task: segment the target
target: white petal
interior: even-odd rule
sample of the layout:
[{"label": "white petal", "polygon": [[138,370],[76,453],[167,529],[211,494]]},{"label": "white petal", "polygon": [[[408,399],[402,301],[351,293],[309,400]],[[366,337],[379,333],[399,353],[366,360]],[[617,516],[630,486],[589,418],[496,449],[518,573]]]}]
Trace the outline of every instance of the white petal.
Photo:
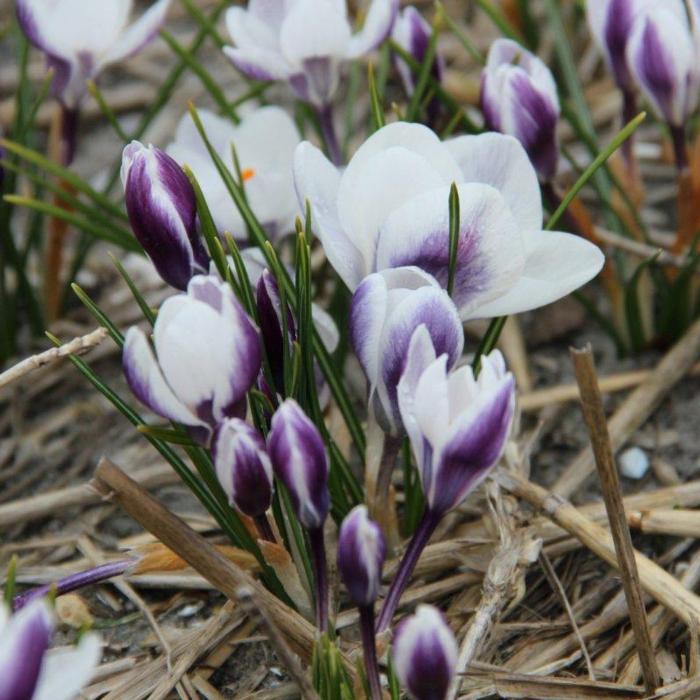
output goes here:
[{"label": "white petal", "polygon": [[373,0],[361,31],[354,35],[350,41],[348,55],[352,58],[357,58],[375,49],[388,35],[396,18],[399,4],[398,0]]},{"label": "white petal", "polygon": [[150,7],[144,14],[125,31],[121,34],[100,61],[101,66],[121,60],[139,51],[152,39],[156,36],[164,22],[170,5],[170,0],[160,0]]},{"label": "white petal", "polygon": [[540,231],[523,237],[526,256],[525,267],[519,280],[514,287],[501,297],[479,307],[472,314],[471,318],[487,318],[518,313],[540,307],[558,300],[585,284],[598,274],[604,263],[604,256],[601,250],[581,237],[566,233],[554,231]]},{"label": "white petal", "polygon": [[523,147],[518,140],[510,136],[494,133],[485,133],[477,136],[465,135],[447,141],[446,145],[462,170],[464,181],[488,184],[499,190],[508,204],[515,219],[522,231],[537,231],[542,227],[543,214],[540,189],[536,172]]},{"label": "white petal", "polygon": [[308,142],[303,142],[296,149],[294,161],[294,181],[300,208],[304,211],[306,198],[310,201],[312,212],[312,228],[321,240],[327,258],[338,274],[352,292],[354,291],[364,277],[371,272],[370,262],[363,258],[357,246],[350,239],[339,223],[337,208],[338,189],[340,180],[340,173],[317,148]]},{"label": "white petal", "polygon": [[73,700],[78,695],[79,691],[89,683],[101,658],[101,643],[99,637],[94,634],[88,634],[83,637],[78,645],[74,648],[49,652],[44,660],[37,688],[34,693],[32,700]]},{"label": "white petal", "polygon": [[[252,7],[247,10],[241,7],[232,7],[226,12],[225,19],[227,29],[237,49],[248,49],[257,48],[274,52],[279,54],[279,27],[275,21],[267,21],[273,18],[265,14],[254,11]],[[278,7],[282,4],[277,2]]]},{"label": "white petal", "polygon": [[313,322],[315,327],[319,334],[321,340],[326,349],[331,353],[335,351],[338,345],[340,338],[339,331],[336,324],[331,315],[315,303],[313,303],[311,309]]},{"label": "white petal", "polygon": [[438,447],[442,436],[446,431],[449,425],[450,415],[447,366],[447,355],[441,355],[423,371],[415,389],[415,408],[414,413],[416,421],[422,433],[434,449]]}]

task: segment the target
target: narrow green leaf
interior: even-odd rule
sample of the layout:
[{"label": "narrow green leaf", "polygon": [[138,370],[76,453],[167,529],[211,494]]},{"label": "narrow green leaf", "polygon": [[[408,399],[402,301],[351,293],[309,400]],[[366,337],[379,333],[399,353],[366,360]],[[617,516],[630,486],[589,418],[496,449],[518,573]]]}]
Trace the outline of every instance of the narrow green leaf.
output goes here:
[{"label": "narrow green leaf", "polygon": [[508,317],[504,316],[492,319],[482,340],[476,351],[475,356],[472,362],[472,367],[475,375],[478,376],[481,366],[481,359],[484,355],[488,355],[495,347]]},{"label": "narrow green leaf", "polygon": [[96,319],[108,332],[110,336],[121,350],[124,346],[124,336],[122,333],[99,307],[77,283],[72,283],[71,287],[80,300],[88,309]]},{"label": "narrow green leaf", "polygon": [[624,296],[625,314],[631,346],[633,352],[639,352],[646,346],[647,340],[643,322],[641,305],[639,296],[640,292],[639,288],[639,284],[645,271],[657,261],[660,251],[639,264],[626,287]]},{"label": "narrow green leaf", "polygon": [[121,141],[128,143],[130,139],[122,127],[115,113],[108,104],[96,83],[92,80],[88,80],[87,85],[88,91],[98,104],[102,113],[110,124]]},{"label": "narrow green leaf", "polygon": [[431,82],[431,75],[433,64],[435,60],[436,51],[438,36],[438,19],[436,16],[428,44],[416,78],[414,89],[409,102],[406,115],[406,120],[411,122],[419,119],[421,103],[427,89]]},{"label": "narrow green leaf", "polygon": [[449,247],[447,292],[451,297],[453,292],[455,276],[460,230],[460,205],[459,194],[456,183],[451,184],[448,202],[449,210]]},{"label": "narrow green leaf", "polygon": [[185,445],[189,447],[196,447],[196,444],[185,434],[176,430],[143,424],[137,426],[137,431],[143,435],[169,443],[180,445]]},{"label": "narrow green leaf", "polygon": [[371,131],[376,131],[383,127],[386,123],[385,113],[382,104],[382,99],[378,91],[373,62],[368,63],[368,83],[370,99],[370,104],[372,120],[372,127]]},{"label": "narrow green leaf", "polygon": [[111,259],[118,271],[120,275],[124,280],[142,312],[144,316],[151,326],[155,323],[156,315],[146,301],[136,286],[133,280],[120,261],[111,253],[109,253]]}]

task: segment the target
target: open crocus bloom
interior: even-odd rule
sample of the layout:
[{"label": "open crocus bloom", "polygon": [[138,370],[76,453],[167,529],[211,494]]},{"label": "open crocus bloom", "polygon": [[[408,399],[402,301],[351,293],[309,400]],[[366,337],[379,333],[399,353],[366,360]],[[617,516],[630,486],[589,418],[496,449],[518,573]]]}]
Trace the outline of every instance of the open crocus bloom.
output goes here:
[{"label": "open crocus bloom", "polygon": [[194,436],[203,443],[207,443],[213,427],[226,418],[240,416],[245,412],[245,394],[256,380],[261,364],[260,334],[235,297],[230,287],[214,276],[200,276],[192,277],[186,293],[178,294],[166,300],[159,311],[153,331],[155,355],[145,333],[137,327],[130,328],[126,335],[123,353],[123,367],[128,384],[138,399],[157,414],[190,427]]},{"label": "open crocus bloom", "polygon": [[449,193],[451,182],[458,185],[461,217],[453,298],[463,319],[486,318],[521,312],[551,303],[586,283],[598,273],[604,262],[603,252],[587,241],[571,234],[542,230],[543,213],[537,175],[522,145],[513,137],[494,133],[458,137],[443,143],[433,131],[421,125],[398,122],[379,129],[360,147],[342,174],[309,142],[300,143],[295,156],[295,183],[300,202],[310,201],[315,226],[329,261],[352,292],[372,272],[403,266],[418,266],[435,277],[441,285],[447,286],[449,253]]},{"label": "open crocus bloom", "polygon": [[90,680],[99,661],[101,653],[99,638],[92,634],[84,635],[77,647],[65,650],[47,651],[54,633],[54,619],[49,607],[44,599],[37,599],[10,617],[4,605],[0,604],[0,697],[4,700],[73,700]]},{"label": "open crocus bloom", "polygon": [[137,53],[156,35],[165,19],[170,0],[159,0],[134,23],[127,27],[133,4],[132,0],[103,0],[88,2],[84,0],[17,0],[17,17],[23,31],[31,43],[45,53],[50,66],[56,71],[52,86],[55,95],[69,108],[76,108],[86,91],[86,81],[95,78],[104,67]]},{"label": "open crocus bloom", "polygon": [[658,116],[674,127],[682,127],[697,107],[700,88],[700,9],[696,0],[692,0],[687,5],[681,0],[664,0],[664,3],[649,3],[636,17],[626,51],[628,65],[640,89]]},{"label": "open crocus bloom", "polygon": [[[237,126],[205,109],[198,112],[211,144],[233,173],[233,145],[239,161],[244,188],[250,206],[270,237],[275,238],[293,230],[294,220],[299,211],[293,184],[293,155],[300,138],[294,122],[282,108],[269,106],[249,112]],[[188,165],[194,173],[210,209],[219,233],[229,232],[239,239],[247,237],[245,224],[209,154],[199,132],[189,116],[185,115],[178,126],[175,139],[165,151],[182,165]]]},{"label": "open crocus bloom", "polygon": [[514,41],[507,39],[499,39],[493,42],[489,50],[487,63],[482,73],[481,86],[481,103],[487,127],[491,130],[514,136],[523,145],[540,176],[547,181],[556,174],[559,151],[556,130],[560,110],[556,84],[549,68],[537,57]]},{"label": "open crocus bloom", "polygon": [[414,334],[419,333],[426,338],[426,342],[436,355],[445,354],[451,368],[462,354],[464,337],[457,310],[447,294],[433,277],[416,267],[407,267],[387,270],[369,275],[358,287],[353,297],[350,314],[350,336],[352,345],[369,382],[369,402],[375,417],[384,430],[397,434],[401,425],[397,395],[397,386],[405,368],[409,349]]},{"label": "open crocus bloom", "polygon": [[346,0],[249,0],[247,9],[236,7],[229,9],[226,16],[227,28],[236,47],[224,47],[224,52],[236,67],[251,78],[258,80],[287,80],[299,98],[321,108],[328,105],[339,83],[340,69],[343,63],[368,53],[381,43],[390,32],[398,7],[398,0],[372,0],[362,30],[353,35],[347,15]]},{"label": "open crocus bloom", "polygon": [[410,440],[420,474],[429,512],[441,515],[458,506],[483,480],[502,455],[512,422],[515,400],[513,375],[507,371],[501,353],[497,350],[482,359],[480,376],[475,380],[471,366],[463,366],[449,373],[447,355],[440,356],[419,373],[411,366],[417,364],[422,368],[425,361],[424,349],[414,342],[408,354],[407,369],[398,386],[398,399],[402,419]]}]

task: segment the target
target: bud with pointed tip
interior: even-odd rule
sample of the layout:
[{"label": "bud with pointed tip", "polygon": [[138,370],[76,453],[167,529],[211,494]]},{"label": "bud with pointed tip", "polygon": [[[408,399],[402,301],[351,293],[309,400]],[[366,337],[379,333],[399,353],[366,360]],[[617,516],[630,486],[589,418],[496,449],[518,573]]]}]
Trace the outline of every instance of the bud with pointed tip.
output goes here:
[{"label": "bud with pointed tip", "polygon": [[386,555],[386,546],[384,537],[380,526],[369,518],[366,506],[358,505],[348,514],[341,525],[338,543],[338,565],[341,577],[353,602],[359,606],[369,606],[378,598],[381,581],[382,568]]},{"label": "bud with pointed tip", "polygon": [[445,700],[451,684],[455,675],[457,660],[457,645],[453,634],[440,612],[434,607],[427,605],[419,605],[415,614],[403,620],[397,628],[392,648],[393,663],[398,679],[413,700]]},{"label": "bud with pointed tip", "polygon": [[123,151],[121,175],[125,191],[125,202],[130,223],[136,237],[152,261],[163,280],[177,289],[184,290],[192,276],[208,271],[209,260],[196,225],[196,202],[194,190],[186,175],[176,161],[160,149],[133,141]]},{"label": "bud with pointed tip", "polygon": [[264,441],[258,432],[244,421],[237,418],[232,418],[220,423],[215,432],[212,442],[212,453],[217,476],[232,505],[245,514],[253,518],[264,515],[270,506],[273,492],[273,472]]}]

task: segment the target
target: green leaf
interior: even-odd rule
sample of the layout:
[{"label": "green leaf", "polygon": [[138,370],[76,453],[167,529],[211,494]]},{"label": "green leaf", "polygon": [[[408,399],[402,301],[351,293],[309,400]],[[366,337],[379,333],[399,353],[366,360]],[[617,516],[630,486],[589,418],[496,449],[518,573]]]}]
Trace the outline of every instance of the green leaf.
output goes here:
[{"label": "green leaf", "polygon": [[385,113],[382,104],[382,100],[377,87],[373,63],[368,63],[368,83],[370,99],[370,104],[372,120],[372,132],[376,131],[383,127],[386,123]]},{"label": "green leaf", "polygon": [[453,293],[460,231],[460,205],[459,194],[456,183],[451,184],[448,202],[449,212],[449,244],[448,275],[447,292],[451,297]]},{"label": "green leaf", "polygon": [[122,333],[99,307],[77,283],[73,283],[71,287],[80,300],[88,309],[96,319],[100,325],[107,329],[110,336],[121,350],[124,346],[124,336]]},{"label": "green leaf", "polygon": [[438,36],[438,16],[434,21],[430,38],[417,75],[414,88],[408,106],[406,116],[406,121],[417,121],[419,117],[421,103],[425,94],[426,90],[431,82],[431,75],[433,64],[435,60],[436,51]]},{"label": "green leaf", "polygon": [[478,376],[481,366],[481,359],[484,355],[488,355],[495,347],[508,317],[504,316],[492,319],[479,345],[472,363],[472,367],[475,375]]},{"label": "green leaf", "polygon": [[155,322],[156,316],[154,312],[148,304],[136,286],[133,280],[120,261],[111,253],[109,253],[111,259],[118,271],[120,275],[124,280],[142,312],[144,316],[152,327]]},{"label": "green leaf", "polygon": [[640,263],[625,288],[624,300],[626,321],[627,323],[631,346],[633,352],[639,352],[646,346],[647,340],[644,328],[639,293],[639,283],[645,270],[655,263],[661,251]]},{"label": "green leaf", "polygon": [[102,113],[108,121],[121,141],[128,143],[130,139],[122,127],[115,113],[108,104],[96,83],[92,80],[88,80],[86,84],[89,92],[98,104]]}]

